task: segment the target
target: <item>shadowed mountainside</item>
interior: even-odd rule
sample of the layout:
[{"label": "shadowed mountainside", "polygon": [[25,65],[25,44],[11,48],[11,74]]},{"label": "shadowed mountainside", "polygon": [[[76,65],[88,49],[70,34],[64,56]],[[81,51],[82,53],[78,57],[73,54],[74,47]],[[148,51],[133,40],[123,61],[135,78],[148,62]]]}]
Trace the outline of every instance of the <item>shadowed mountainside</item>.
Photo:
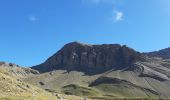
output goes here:
[{"label": "shadowed mountainside", "polygon": [[109,70],[114,69],[122,69],[128,67],[130,68],[134,62],[135,63],[137,61],[143,61],[144,59],[144,57],[138,52],[137,52],[134,50],[125,46],[122,46],[118,44],[110,44],[96,45],[92,45],[84,44],[76,42],[71,42],[73,43],[66,44],[64,47],[51,57],[45,62],[44,63],[37,66],[31,68],[37,70],[42,73],[45,72],[61,69],[69,71],[81,71],[86,73],[87,74],[93,74],[102,73]]}]

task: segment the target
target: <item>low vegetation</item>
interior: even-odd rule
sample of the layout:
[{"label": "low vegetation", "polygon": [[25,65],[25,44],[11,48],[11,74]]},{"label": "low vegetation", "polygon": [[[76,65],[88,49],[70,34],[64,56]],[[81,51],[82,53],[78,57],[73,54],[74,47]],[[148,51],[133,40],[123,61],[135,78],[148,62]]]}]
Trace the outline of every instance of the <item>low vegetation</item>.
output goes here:
[{"label": "low vegetation", "polygon": [[0,71],[0,100],[36,100],[34,99],[39,100],[57,100],[56,96],[52,95],[52,94],[47,92],[42,89],[36,87],[21,81],[22,80],[18,79],[15,77],[8,76],[7,74],[3,74],[7,72],[6,70],[1,68]]},{"label": "low vegetation", "polygon": [[63,93],[69,95],[85,96],[98,96],[100,93],[95,90],[94,89],[81,86],[73,84],[69,84],[71,85],[64,86],[63,89]]}]

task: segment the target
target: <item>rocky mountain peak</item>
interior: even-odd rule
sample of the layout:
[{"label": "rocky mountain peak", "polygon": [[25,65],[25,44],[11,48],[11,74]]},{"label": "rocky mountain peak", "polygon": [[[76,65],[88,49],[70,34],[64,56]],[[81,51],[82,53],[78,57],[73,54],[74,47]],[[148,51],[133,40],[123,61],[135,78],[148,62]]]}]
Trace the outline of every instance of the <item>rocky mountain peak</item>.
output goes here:
[{"label": "rocky mountain peak", "polygon": [[87,73],[100,73],[108,70],[115,69],[119,69],[129,67],[135,62],[143,59],[141,54],[130,48],[124,45],[125,46],[122,46],[118,44],[110,44],[94,45],[90,45],[77,42],[73,42],[66,44],[64,47],[51,57],[45,62],[44,63],[37,66],[31,67],[41,72],[46,72],[59,69],[64,69],[69,71],[73,70],[80,71]]},{"label": "rocky mountain peak", "polygon": [[93,45],[87,44],[86,44],[79,42],[76,41],[69,43],[64,46],[91,46]]}]

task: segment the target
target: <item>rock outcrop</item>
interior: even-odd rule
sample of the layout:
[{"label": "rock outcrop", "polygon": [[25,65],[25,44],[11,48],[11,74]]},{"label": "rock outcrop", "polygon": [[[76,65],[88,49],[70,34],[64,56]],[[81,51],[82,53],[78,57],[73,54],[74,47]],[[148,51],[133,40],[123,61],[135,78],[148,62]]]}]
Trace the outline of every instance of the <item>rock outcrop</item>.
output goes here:
[{"label": "rock outcrop", "polygon": [[112,69],[118,69],[125,68],[129,67],[129,69],[134,62],[144,60],[144,59],[140,53],[124,45],[125,46],[122,46],[118,44],[110,44],[96,45],[92,45],[84,44],[76,42],[71,42],[73,43],[66,44],[64,47],[51,57],[45,62],[44,63],[37,66],[32,67],[32,68],[41,72],[46,72],[59,69],[65,69],[69,71],[74,70],[78,71],[82,71],[86,73],[98,73],[106,71]]},{"label": "rock outcrop", "polygon": [[22,67],[18,65],[12,63],[0,62],[0,68],[1,72],[3,70],[5,70],[5,73],[11,76],[24,77],[31,75],[38,74],[39,72],[30,68]]}]

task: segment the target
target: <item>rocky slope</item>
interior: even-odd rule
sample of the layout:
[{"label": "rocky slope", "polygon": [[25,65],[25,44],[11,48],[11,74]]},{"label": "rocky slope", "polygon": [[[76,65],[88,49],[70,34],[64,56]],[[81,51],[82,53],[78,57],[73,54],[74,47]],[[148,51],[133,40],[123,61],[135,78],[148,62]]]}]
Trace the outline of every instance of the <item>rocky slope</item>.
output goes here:
[{"label": "rocky slope", "polygon": [[45,90],[34,85],[32,85],[28,83],[22,80],[28,77],[34,77],[32,76],[38,75],[38,71],[33,70],[33,69],[21,67],[17,65],[12,63],[0,62],[0,100],[79,100],[83,98],[84,97],[73,96],[56,93],[51,93],[51,91]]},{"label": "rocky slope", "polygon": [[113,69],[121,69],[127,67],[129,67],[130,68],[133,63],[137,61],[143,61],[144,59],[141,54],[137,52],[130,48],[116,44],[110,44],[96,45],[92,45],[84,44],[76,42],[72,42],[72,43],[67,44],[59,51],[51,57],[44,63],[37,66],[32,67],[32,68],[41,72],[46,72],[59,69],[64,69],[70,71],[76,70],[77,71],[82,71],[86,73],[87,74],[93,74],[100,73]]},{"label": "rocky slope", "polygon": [[[17,67],[14,64],[2,63],[0,65],[1,69],[0,67],[0,100],[36,100],[34,99],[41,100],[57,100],[57,97],[46,91],[42,89],[27,83],[23,82],[21,79],[21,75],[26,75],[25,72],[26,68],[19,68],[19,73],[13,72],[12,73],[8,70],[15,70],[13,69],[7,68],[10,67],[14,66]],[[34,73],[34,71],[30,69],[27,69],[28,70],[27,74]],[[11,66],[8,66],[9,65]]]},{"label": "rocky slope", "polygon": [[115,44],[92,45],[84,44],[76,42],[71,43],[67,44],[60,50],[55,54],[48,59],[44,63],[37,66],[31,67],[34,69],[40,71],[40,74],[33,76],[26,77],[24,80],[25,81],[40,87],[46,90],[50,91],[54,93],[63,93],[73,95],[83,96],[87,96],[90,98],[96,98],[100,99],[105,100],[123,97],[128,98],[170,98],[170,86],[169,88],[170,82],[170,62],[167,60],[151,58],[140,53],[128,47]]},{"label": "rocky slope", "polygon": [[0,62],[0,69],[1,71],[4,70],[7,72],[5,73],[11,76],[18,77],[22,77],[20,78],[32,75],[38,74],[39,72],[30,68],[20,67],[22,66],[17,65],[12,63]]},{"label": "rocky slope", "polygon": [[170,47],[168,48],[167,48],[157,51],[146,53],[145,54],[151,57],[160,57],[164,59],[170,59]]}]

